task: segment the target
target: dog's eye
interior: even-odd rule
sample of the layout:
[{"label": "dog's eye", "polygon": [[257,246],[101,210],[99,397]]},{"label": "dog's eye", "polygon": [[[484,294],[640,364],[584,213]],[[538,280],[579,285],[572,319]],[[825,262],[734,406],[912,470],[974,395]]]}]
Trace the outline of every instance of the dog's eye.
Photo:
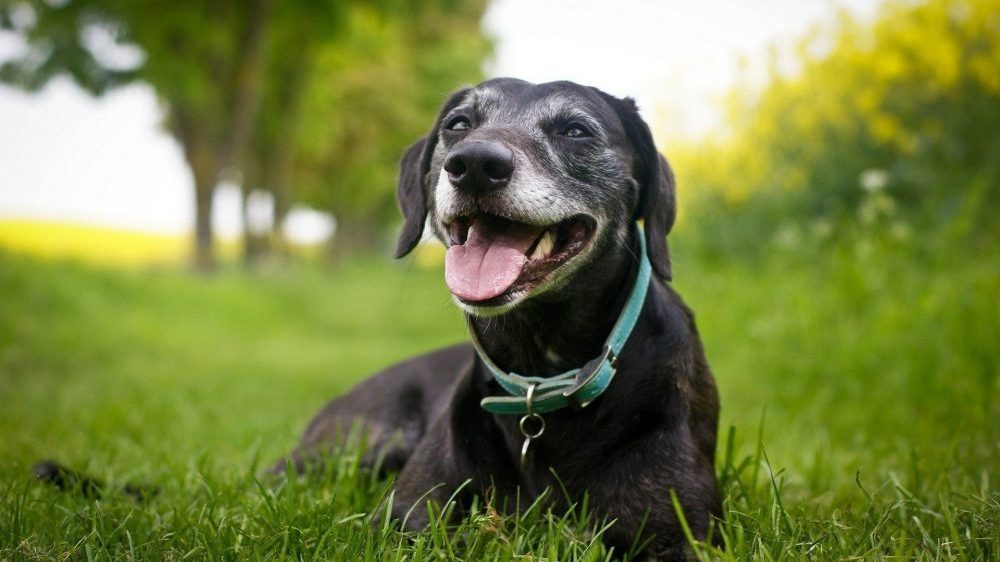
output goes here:
[{"label": "dog's eye", "polygon": [[584,126],[578,123],[571,123],[564,128],[561,132],[560,135],[571,138],[587,138],[592,136],[589,130]]},{"label": "dog's eye", "polygon": [[471,126],[470,120],[463,116],[459,116],[452,119],[446,124],[445,129],[452,131],[457,131],[459,132],[468,130]]}]

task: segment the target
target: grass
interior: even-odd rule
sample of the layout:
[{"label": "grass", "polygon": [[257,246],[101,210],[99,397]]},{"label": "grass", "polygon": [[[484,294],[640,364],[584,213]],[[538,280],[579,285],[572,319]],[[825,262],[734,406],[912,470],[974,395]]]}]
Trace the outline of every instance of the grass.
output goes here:
[{"label": "grass", "polygon": [[[346,453],[321,484],[292,481],[276,488],[256,480],[262,466],[291,448],[309,417],[329,398],[379,368],[415,353],[463,338],[462,324],[434,267],[365,259],[330,272],[308,267],[252,275],[232,270],[207,279],[171,269],[114,268],[0,252],[0,555],[0,559],[133,559],[604,560],[629,554],[609,551],[599,541],[604,522],[593,519],[582,504],[565,516],[536,507],[517,517],[499,516],[486,500],[471,518],[450,527],[439,519],[422,535],[401,534],[391,523],[371,527],[371,516],[384,506],[391,487],[357,469],[356,454]],[[694,310],[723,398],[718,470],[726,494],[725,552],[694,545],[703,560],[1000,560],[1000,389],[997,341],[1000,320],[1000,256],[993,245],[957,251],[862,237],[852,242],[785,250],[776,246],[756,259],[708,259],[680,238],[674,242],[676,285]],[[162,488],[158,497],[140,505],[115,492],[100,501],[56,492],[31,480],[31,463],[51,456],[113,483],[150,482]]]}]

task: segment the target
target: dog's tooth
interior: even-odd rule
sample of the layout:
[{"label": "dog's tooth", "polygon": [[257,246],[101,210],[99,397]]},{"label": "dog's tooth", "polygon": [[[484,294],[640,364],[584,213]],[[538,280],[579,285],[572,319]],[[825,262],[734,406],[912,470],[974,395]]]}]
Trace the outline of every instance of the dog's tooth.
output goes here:
[{"label": "dog's tooth", "polygon": [[544,235],[542,242],[544,243],[544,257],[548,257],[551,255],[554,248],[556,235],[554,231],[548,230]]},{"label": "dog's tooth", "polygon": [[532,254],[531,259],[542,259],[548,257],[552,250],[554,245],[554,235],[551,230],[547,230],[538,242],[534,251]]}]

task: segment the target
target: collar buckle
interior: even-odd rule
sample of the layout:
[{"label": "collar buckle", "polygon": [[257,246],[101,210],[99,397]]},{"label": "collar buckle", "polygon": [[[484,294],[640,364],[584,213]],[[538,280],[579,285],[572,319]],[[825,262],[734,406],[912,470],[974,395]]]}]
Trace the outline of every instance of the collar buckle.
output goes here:
[{"label": "collar buckle", "polygon": [[562,392],[563,397],[567,398],[570,405],[576,410],[582,409],[590,404],[596,396],[588,396],[593,385],[600,382],[599,376],[606,367],[609,371],[608,380],[615,375],[617,368],[617,356],[609,346],[605,345],[601,354],[587,362],[578,372],[573,385]]}]

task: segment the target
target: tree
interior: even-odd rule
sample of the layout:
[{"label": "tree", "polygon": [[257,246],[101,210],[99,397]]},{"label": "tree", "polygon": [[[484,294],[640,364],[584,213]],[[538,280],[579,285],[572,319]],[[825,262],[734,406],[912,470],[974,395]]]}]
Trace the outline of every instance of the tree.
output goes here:
[{"label": "tree", "polygon": [[[95,95],[136,80],[150,84],[167,107],[166,127],[181,145],[195,182],[195,262],[199,267],[210,268],[214,262],[211,216],[214,190],[221,173],[241,166],[248,131],[254,127],[267,52],[268,29],[276,4],[275,0],[227,1],[194,4],[183,10],[171,10],[151,1],[108,0],[53,2],[26,0],[4,5],[2,20],[6,27],[22,34],[28,41],[29,51],[19,59],[5,63],[0,70],[0,79],[30,89],[38,89],[54,76],[67,72],[81,87]],[[119,69],[88,45],[88,38],[97,34],[109,38],[119,45],[134,45],[143,51],[143,61],[133,68]]]},{"label": "tree", "polygon": [[[477,31],[486,3],[481,0],[422,3],[420,9],[401,9],[389,13],[360,5],[350,13],[342,40],[315,52],[314,72],[297,109],[309,118],[303,121],[292,174],[298,198],[333,213],[338,220],[334,249],[338,256],[378,246],[386,226],[398,221],[394,194],[398,160],[406,146],[427,133],[446,94],[463,85],[480,81],[482,62],[491,46]],[[332,107],[337,119],[315,119],[322,109]]]},{"label": "tree", "polygon": [[[327,103],[341,88],[329,78],[347,67],[376,60],[382,46],[374,43],[370,52],[358,49],[353,59],[337,53],[354,45],[350,26],[359,13],[369,13],[390,23],[394,31],[402,34],[417,8],[415,1],[387,0],[376,2],[281,2],[274,0],[223,0],[185,5],[184,9],[171,8],[150,0],[102,0],[50,2],[43,0],[15,0],[0,6],[0,24],[25,36],[29,49],[24,56],[0,66],[0,80],[31,90],[40,88],[52,77],[66,72],[83,88],[96,95],[134,81],[144,81],[154,88],[167,110],[166,127],[181,144],[194,177],[196,209],[195,263],[205,269],[214,264],[211,213],[215,188],[221,177],[240,178],[245,189],[260,183],[276,194],[278,226],[292,199],[298,159],[303,108],[318,95],[311,83],[323,84],[325,98],[308,105],[311,122],[336,123],[340,117],[354,115],[357,108]],[[96,33],[119,44],[139,47],[144,55],[141,63],[124,69],[97,53],[88,40]],[[323,163],[332,153],[316,152],[317,142],[312,142],[308,161],[313,169],[339,173],[346,170]],[[451,9],[465,15],[464,2],[453,0],[426,3],[447,21]],[[398,67],[399,72],[413,76],[415,67]],[[477,4],[476,27],[482,3]]]},{"label": "tree", "polygon": [[312,34],[301,29],[283,25],[274,38],[273,72],[277,77],[264,92],[263,108],[255,136],[253,187],[270,191],[275,201],[274,228],[269,241],[282,248],[281,225],[291,202],[298,201],[329,211],[337,217],[337,255],[376,247],[386,226],[397,219],[394,200],[396,163],[404,147],[426,131],[446,93],[462,84],[478,80],[490,44],[476,31],[486,3],[480,0],[446,0],[442,2],[362,4],[345,9],[341,32],[336,40],[318,43],[302,39]]}]

